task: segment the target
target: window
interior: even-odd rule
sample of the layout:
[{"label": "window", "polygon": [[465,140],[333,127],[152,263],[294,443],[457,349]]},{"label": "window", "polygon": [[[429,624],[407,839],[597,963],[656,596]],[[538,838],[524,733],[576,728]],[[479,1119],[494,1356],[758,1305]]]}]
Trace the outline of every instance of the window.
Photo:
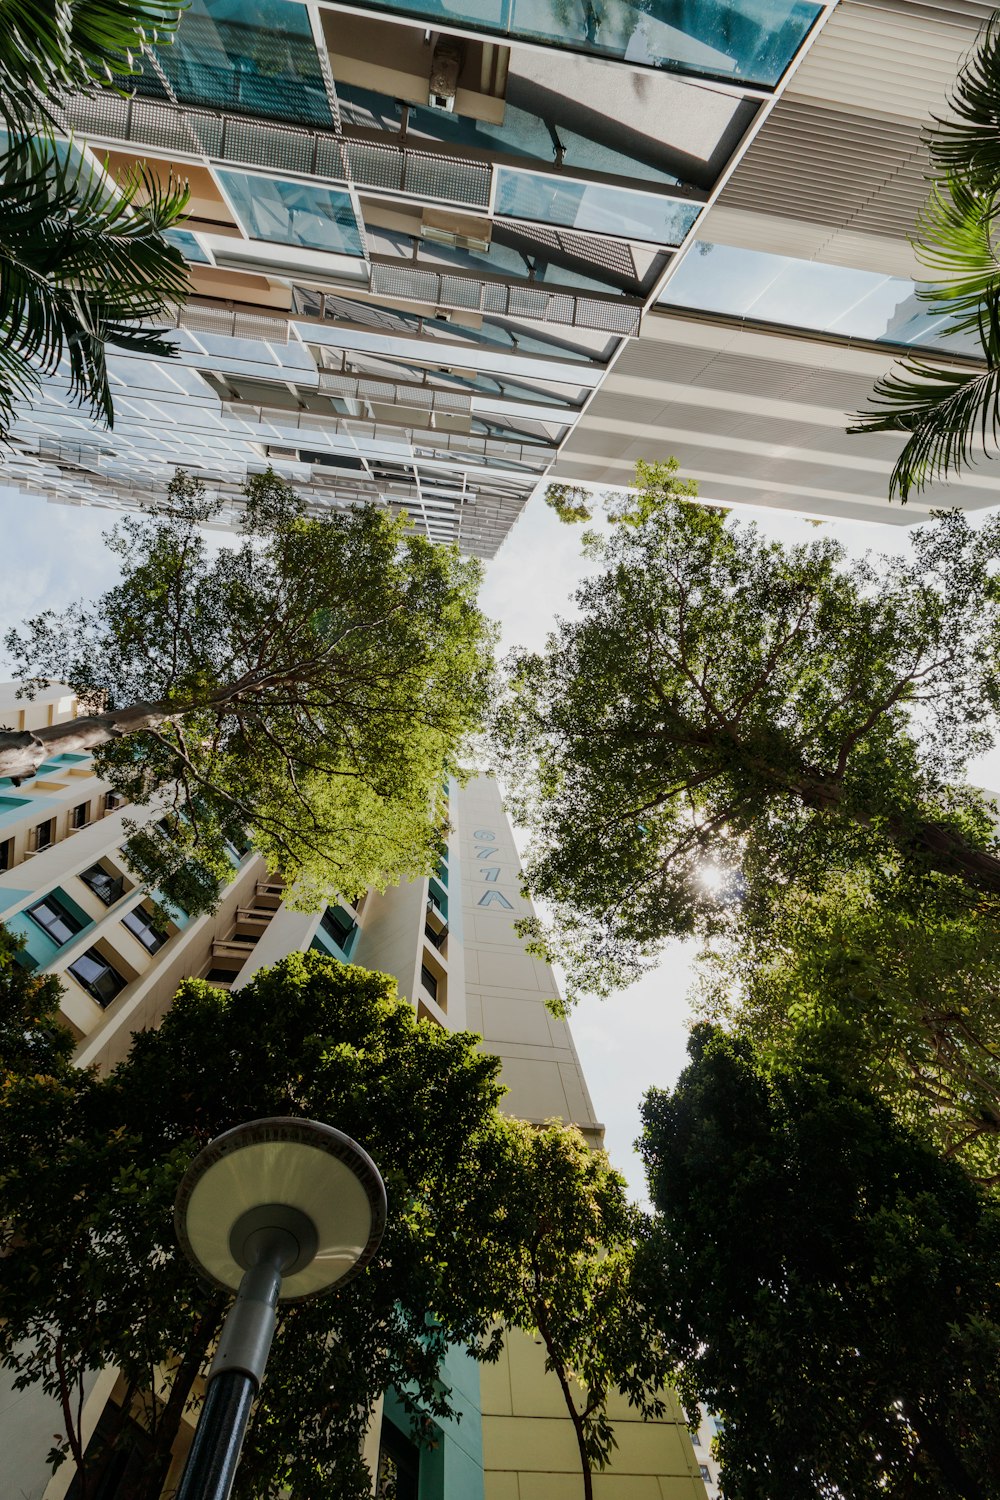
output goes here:
[{"label": "window", "polygon": [[48,847],[52,844],[54,836],[54,819],[50,819],[38,825],[35,830],[34,845],[35,850],[39,851]]},{"label": "window", "polygon": [[355,930],[355,924],[348,919],[341,912],[339,908],[327,907],[320,924],[323,930],[341,950],[346,951],[348,945]]},{"label": "window", "polygon": [[345,188],[304,183],[228,170],[218,170],[217,176],[249,238],[271,243],[305,247],[332,253],[361,257],[364,250],[350,195]]},{"label": "window", "polygon": [[106,793],[104,799],[104,807],[107,812],[113,811],[125,803],[125,797],[118,791],[111,790]]},{"label": "window", "polygon": [[424,933],[425,937],[436,950],[440,951],[443,947],[447,937],[447,927],[439,932],[434,930],[429,923],[425,922]]},{"label": "window", "polygon": [[98,897],[104,905],[110,907],[122,896],[124,888],[124,880],[122,876],[115,877],[100,865],[95,865],[80,873],[79,877]]},{"label": "window", "polygon": [[14,857],[14,841],[12,837],[0,842],[0,871],[4,871],[12,867]]},{"label": "window", "polygon": [[151,953],[157,952],[167,940],[167,934],[156,926],[154,917],[142,904],[123,916],[122,925]]},{"label": "window", "polygon": [[438,981],[436,977],[426,966],[421,965],[421,983],[432,999],[437,1000],[438,990]]},{"label": "window", "polygon": [[405,1435],[387,1418],[382,1425],[375,1494],[375,1500],[417,1500],[419,1490],[420,1450],[410,1437]]},{"label": "window", "polygon": [[699,1468],[700,1475],[704,1481],[710,1481],[711,1475],[708,1466],[700,1463]]},{"label": "window", "polygon": [[84,924],[52,894],[27,909],[27,915],[58,945],[64,945],[82,930]]},{"label": "window", "polygon": [[67,970],[88,993],[104,1008],[111,1003],[126,985],[126,981],[103,956],[96,948],[91,948],[72,964]]},{"label": "window", "polygon": [[86,826],[89,821],[89,810],[90,806],[89,802],[84,802],[72,808],[71,819],[71,828],[78,829]]}]

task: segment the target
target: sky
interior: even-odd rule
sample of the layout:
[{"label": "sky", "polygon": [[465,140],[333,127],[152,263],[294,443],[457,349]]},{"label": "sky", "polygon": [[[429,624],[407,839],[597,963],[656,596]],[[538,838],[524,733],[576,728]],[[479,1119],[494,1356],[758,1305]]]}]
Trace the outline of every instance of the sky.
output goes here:
[{"label": "sky", "polygon": [[[639,1103],[648,1086],[671,1087],[684,1064],[695,951],[692,944],[668,943],[655,972],[605,1002],[582,1001],[572,1016],[571,1026],[599,1121],[606,1126],[606,1148],[638,1200],[645,1197],[641,1164],[632,1146],[639,1132]],[[95,596],[117,579],[117,567],[101,541],[116,515],[104,509],[49,504],[40,496],[22,494],[0,487],[0,528],[3,587],[0,597],[0,633],[41,609]],[[557,616],[573,614],[573,590],[593,565],[580,556],[580,528],[561,524],[538,494],[531,500],[494,560],[487,564],[482,606],[501,626],[501,650],[517,646],[540,650]],[[822,526],[852,554],[906,551],[907,526],[828,521]],[[785,512],[734,506],[734,516],[755,521],[766,536],[789,544],[814,539],[818,533],[811,521]],[[986,787],[1000,787],[1000,752],[993,751],[971,767],[971,777]],[[9,676],[0,652],[0,677]]]}]

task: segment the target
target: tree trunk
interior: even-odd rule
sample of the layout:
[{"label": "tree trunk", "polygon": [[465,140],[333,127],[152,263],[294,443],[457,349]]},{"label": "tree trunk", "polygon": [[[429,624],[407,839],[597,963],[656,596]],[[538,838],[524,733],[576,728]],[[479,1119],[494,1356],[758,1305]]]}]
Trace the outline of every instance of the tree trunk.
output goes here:
[{"label": "tree trunk", "polygon": [[925,1452],[955,1495],[961,1496],[965,1500],[991,1500],[976,1478],[969,1474],[946,1429],[925,1414],[915,1402],[905,1400],[901,1403],[903,1414],[916,1433]]},{"label": "tree trunk", "polygon": [[33,731],[0,730],[0,777],[9,777],[15,785],[34,776],[39,766],[54,754],[94,750],[124,735],[158,727],[187,710],[163,701],[138,703],[124,709],[70,720]]},{"label": "tree trunk", "polygon": [[219,1326],[219,1310],[214,1310],[201,1319],[194,1331],[172,1381],[168,1398],[159,1416],[142,1469],[119,1495],[118,1500],[158,1500],[170,1465],[174,1446],[186,1406],[211,1340]]},{"label": "tree trunk", "polygon": [[592,1468],[587,1452],[582,1418],[577,1409],[564,1367],[554,1350],[551,1342],[543,1307],[536,1306],[534,1310],[537,1326],[542,1336],[551,1365],[558,1378],[564,1399],[573,1427],[579,1451],[583,1481],[583,1490],[584,1500],[593,1500],[593,1481]]}]

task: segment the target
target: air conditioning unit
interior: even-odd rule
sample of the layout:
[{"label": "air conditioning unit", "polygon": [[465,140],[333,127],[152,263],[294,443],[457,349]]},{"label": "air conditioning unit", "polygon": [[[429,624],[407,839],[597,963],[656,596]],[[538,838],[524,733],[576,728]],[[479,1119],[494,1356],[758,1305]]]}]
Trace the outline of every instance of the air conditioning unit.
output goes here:
[{"label": "air conditioning unit", "polygon": [[428,102],[430,106],[454,113],[459,78],[463,59],[463,46],[459,38],[440,35],[433,49],[430,69]]}]

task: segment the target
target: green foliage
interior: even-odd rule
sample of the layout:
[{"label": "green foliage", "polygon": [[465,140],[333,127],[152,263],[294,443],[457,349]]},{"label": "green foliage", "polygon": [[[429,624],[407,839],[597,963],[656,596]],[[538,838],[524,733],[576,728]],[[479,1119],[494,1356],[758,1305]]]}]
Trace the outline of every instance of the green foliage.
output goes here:
[{"label": "green foliage", "polygon": [[1000,1379],[1000,1212],[962,1173],[901,1127],[861,1086],[810,1066],[764,1066],[749,1045],[702,1026],[692,1038],[690,1063],[672,1094],[654,1090],[645,1099],[643,1144],[656,1216],[645,1264],[648,1297],[656,1320],[680,1360],[679,1389],[686,1403],[705,1402],[726,1420],[719,1443],[724,1493],[733,1500],[813,1500],[818,1494],[863,1500],[875,1495],[986,1500],[1000,1489]]},{"label": "green foliage", "polygon": [[616,1386],[648,1420],[662,1415],[666,1408],[660,1391],[670,1365],[634,1287],[635,1248],[643,1218],[628,1202],[622,1177],[611,1168],[605,1153],[590,1150],[578,1130],[552,1121],[541,1129],[514,1120],[507,1125],[510,1154],[504,1204],[508,1232],[517,1256],[512,1296],[503,1309],[506,1324],[539,1336],[546,1349],[546,1368],[556,1374],[576,1436],[584,1478],[584,1495],[591,1500],[593,1470],[606,1468],[616,1444],[606,1406]]},{"label": "green foliage", "polygon": [[176,350],[150,322],[162,317],[167,303],[184,298],[189,285],[183,257],[161,235],[182,216],[188,200],[188,190],[170,184],[165,190],[146,168],[137,168],[112,187],[91,171],[82,157],[69,155],[46,133],[13,143],[0,157],[0,434],[15,419],[17,403],[37,389],[40,375],[53,373],[66,360],[70,394],[110,425],[114,419],[105,355],[106,345],[162,357],[171,357]]},{"label": "green foliage", "polygon": [[53,976],[34,974],[18,960],[25,944],[0,925],[0,1077],[2,1089],[6,1090],[25,1077],[58,1077],[67,1070],[73,1049],[72,1037],[59,1019],[60,984]]},{"label": "green foliage", "polygon": [[[22,1385],[38,1380],[64,1402],[70,1424],[83,1372],[111,1362],[117,1365],[150,1437],[144,1467],[128,1497],[158,1495],[180,1413],[221,1319],[225,1299],[201,1283],[175,1244],[171,1209],[179,1179],[196,1152],[214,1136],[241,1121],[268,1115],[306,1116],[336,1124],[367,1148],[386,1180],[391,1214],[378,1257],[360,1279],[324,1300],[284,1307],[240,1471],[240,1496],[276,1500],[287,1485],[300,1500],[363,1497],[371,1491],[359,1448],[374,1401],[390,1384],[432,1417],[449,1414],[448,1394],[435,1377],[449,1345],[469,1346],[479,1357],[496,1357],[499,1337],[492,1324],[509,1258],[498,1185],[506,1181],[509,1149],[496,1113],[499,1062],[477,1051],[477,1038],[419,1022],[386,977],[315,955],[295,954],[232,994],[186,980],[159,1030],[136,1035],[129,1057],[106,1078],[72,1070],[63,1078],[15,1078],[0,1100],[0,1211],[5,1273],[0,1291],[0,1355]],[[174,1370],[173,1386],[157,1403],[149,1397],[158,1364]]]},{"label": "green foliage", "polygon": [[869,881],[834,876],[818,894],[792,889],[764,927],[752,931],[745,924],[712,953],[704,981],[709,1012],[737,1029],[767,1055],[814,1065],[863,1082],[905,1123],[985,1185],[1000,1183],[1000,989],[996,969],[1000,916],[995,902],[982,902],[971,908],[934,899],[932,890],[921,904],[898,908],[885,903]]},{"label": "green foliage", "polygon": [[189,284],[183,258],[161,235],[181,217],[187,202],[187,189],[163,187],[142,167],[110,186],[93,175],[80,156],[55,141],[47,102],[57,93],[118,85],[139,71],[135,59],[145,42],[169,43],[187,0],[0,0],[0,122],[7,138],[0,154],[0,437],[12,425],[18,402],[36,390],[41,375],[52,373],[64,358],[68,363],[69,391],[110,425],[113,415],[105,361],[105,344],[168,357],[175,350],[151,324],[163,316],[167,304],[185,296]]},{"label": "green foliage", "polygon": [[556,483],[547,485],[544,497],[546,503],[564,523],[571,524],[591,520],[592,512],[587,503],[587,493],[582,487]]},{"label": "green foliage", "polygon": [[995,16],[983,33],[957,79],[948,115],[936,120],[927,137],[935,180],[918,226],[915,249],[934,277],[917,289],[922,298],[950,318],[949,331],[967,330],[975,336],[985,369],[954,367],[925,356],[905,358],[875,384],[872,409],[860,413],[851,431],[904,432],[908,437],[893,471],[890,491],[905,503],[910,492],[969,468],[981,454],[995,451],[1000,423],[1000,386],[996,375],[1000,356],[1000,257],[997,252],[996,223],[1000,200],[1000,29]]},{"label": "green foliage", "polygon": [[686,499],[671,466],[640,466],[640,495],[603,544],[604,570],[580,585],[575,618],[559,622],[543,653],[516,653],[508,660],[509,682],[494,719],[499,762],[516,818],[531,831],[525,880],[553,915],[550,925],[523,923],[535,951],[566,966],[573,989],[607,993],[643,972],[667,936],[716,933],[736,922],[767,924],[773,903],[792,885],[819,890],[832,870],[867,871],[882,901],[916,900],[929,887],[960,907],[1000,893],[1000,865],[991,809],[961,782],[964,759],[991,744],[1000,692],[997,664],[999,523],[991,520],[974,532],[957,511],[910,532],[910,558],[851,561],[829,537],[787,548]]},{"label": "green foliage", "polygon": [[144,44],[170,44],[187,0],[38,0],[2,0],[0,7],[0,115],[4,128],[16,135],[30,136],[50,97],[61,91],[91,91],[95,88],[124,83],[139,70],[135,62]]},{"label": "green foliage", "polygon": [[43,614],[7,639],[23,680],[64,680],[95,715],[43,731],[27,746],[21,736],[0,734],[0,761],[7,775],[25,775],[61,745],[95,749],[97,770],[134,804],[154,806],[162,815],[132,832],[126,854],[141,879],[192,913],[215,903],[217,882],[232,876],[227,843],[241,841],[243,829],[271,867],[295,887],[291,900],[307,908],[433,870],[446,817],[441,784],[459,768],[466,739],[479,726],[489,683],[491,631],[475,604],[480,565],[404,532],[404,522],[374,507],[329,511],[310,518],[289,488],[270,472],[249,481],[241,544],[209,554],[200,524],[213,512],[197,482],[181,474],[172,484],[166,513],[123,521],[109,539],[122,564],[122,581],[93,605]]}]

